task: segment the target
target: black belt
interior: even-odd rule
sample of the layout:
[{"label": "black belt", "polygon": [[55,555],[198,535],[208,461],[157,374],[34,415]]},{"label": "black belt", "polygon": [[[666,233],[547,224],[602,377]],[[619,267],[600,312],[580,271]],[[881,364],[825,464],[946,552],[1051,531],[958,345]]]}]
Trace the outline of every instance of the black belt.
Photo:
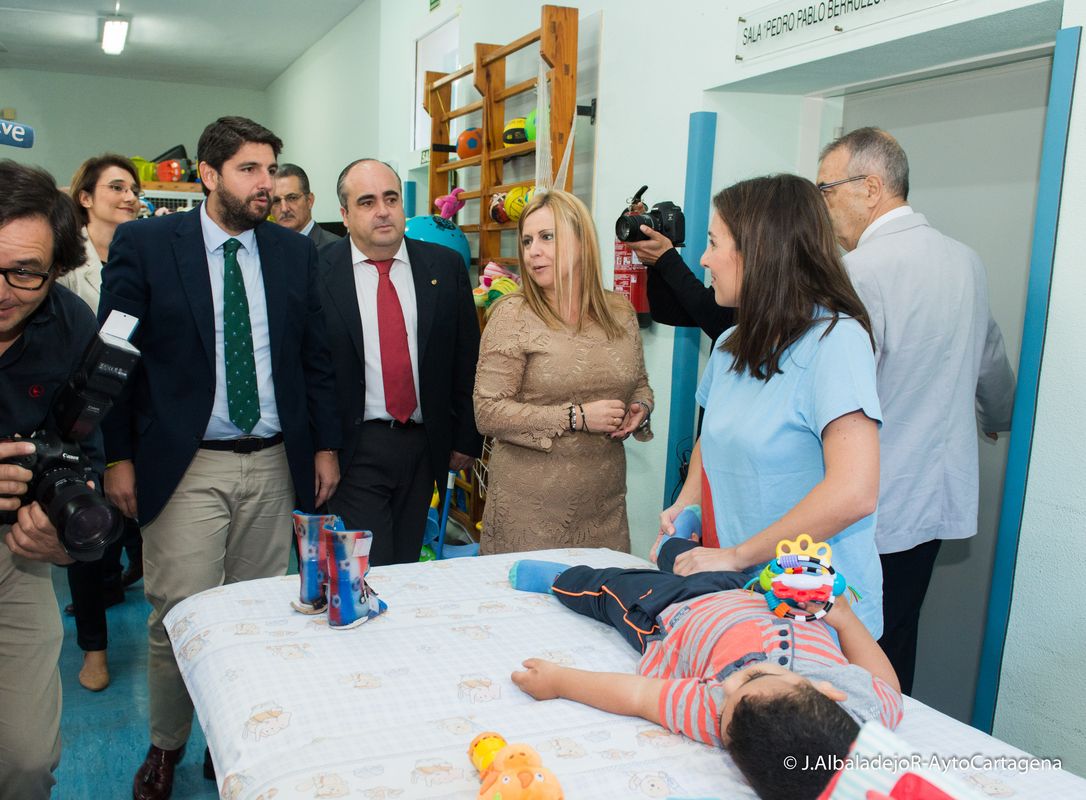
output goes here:
[{"label": "black belt", "polygon": [[394,419],[378,419],[366,420],[366,424],[372,424],[397,430],[406,429],[410,429],[423,426],[423,423],[414,420],[409,418],[405,423]]},{"label": "black belt", "polygon": [[207,450],[231,452],[238,454],[249,454],[283,443],[283,436],[281,432],[267,438],[248,436],[235,439],[223,440],[204,440],[200,442],[199,447]]}]

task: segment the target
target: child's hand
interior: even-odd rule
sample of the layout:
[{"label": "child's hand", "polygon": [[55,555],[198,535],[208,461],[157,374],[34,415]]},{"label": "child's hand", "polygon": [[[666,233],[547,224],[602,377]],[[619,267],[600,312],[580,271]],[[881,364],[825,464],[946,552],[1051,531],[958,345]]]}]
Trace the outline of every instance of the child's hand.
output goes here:
[{"label": "child's hand", "polygon": [[836,600],[824,619],[826,623],[835,629],[837,629],[854,621],[859,622],[846,595],[843,595]]},{"label": "child's hand", "polygon": [[555,699],[560,696],[557,691],[557,679],[563,667],[543,659],[531,658],[523,662],[525,670],[512,672],[511,679],[520,689],[537,700],[544,700]]}]

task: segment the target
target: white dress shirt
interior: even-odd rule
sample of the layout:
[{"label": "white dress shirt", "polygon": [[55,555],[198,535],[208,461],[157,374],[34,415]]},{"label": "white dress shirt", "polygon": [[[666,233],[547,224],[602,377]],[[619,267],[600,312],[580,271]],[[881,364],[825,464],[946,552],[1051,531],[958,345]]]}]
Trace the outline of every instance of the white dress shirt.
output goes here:
[{"label": "white dress shirt", "polygon": [[[381,358],[377,306],[378,271],[374,264],[366,263],[367,257],[350,239],[353,272],[363,332],[365,360],[364,366],[365,386],[364,420],[392,420],[386,408]],[[422,422],[421,405],[419,397],[418,342],[418,318],[415,288],[405,242],[400,247],[394,258],[389,275],[398,297],[404,316],[416,398],[416,407],[410,418],[417,422]]]},{"label": "white dress shirt", "polygon": [[885,213],[871,222],[861,235],[857,243],[857,248],[861,245],[873,235],[875,231],[887,223],[895,219],[907,216],[914,213],[910,205],[907,204],[891,210]]},{"label": "white dress shirt", "polygon": [[311,218],[305,227],[299,232],[303,235],[308,236],[312,230],[315,224],[315,220]]},{"label": "white dress shirt", "polygon": [[[222,230],[208,215],[205,202],[199,209],[205,251],[210,277],[214,315],[216,385],[212,412],[204,437],[206,439],[230,439],[248,435],[267,438],[281,431],[274,393],[271,359],[269,324],[263,278],[255,234],[251,229],[234,236]],[[249,435],[243,432],[230,420],[227,395],[223,315],[224,277],[224,243],[232,237],[241,243],[237,257],[244,284],[249,311],[261,417]],[[186,358],[187,354],[179,354],[179,358]]]}]

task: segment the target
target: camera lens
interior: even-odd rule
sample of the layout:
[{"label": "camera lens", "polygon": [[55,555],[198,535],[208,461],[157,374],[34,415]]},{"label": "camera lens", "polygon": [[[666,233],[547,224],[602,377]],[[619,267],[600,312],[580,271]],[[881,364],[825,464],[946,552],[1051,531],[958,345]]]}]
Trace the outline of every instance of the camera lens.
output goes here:
[{"label": "camera lens", "polygon": [[86,485],[86,476],[79,472],[60,468],[42,477],[37,496],[39,502],[45,510],[59,537],[70,555],[77,560],[88,561],[98,559],[106,547],[120,537],[123,527],[121,515],[111,504]]},{"label": "camera lens", "polygon": [[640,231],[640,225],[646,225],[656,230],[653,218],[647,215],[628,214],[620,216],[616,222],[616,237],[619,241],[628,242],[645,241],[648,237]]},{"label": "camera lens", "polygon": [[74,499],[65,506],[66,519],[63,524],[63,538],[69,552],[74,558],[80,559],[80,554],[86,554],[88,558],[93,558],[116,538],[112,535],[120,530],[120,515],[116,510],[95,494]]}]

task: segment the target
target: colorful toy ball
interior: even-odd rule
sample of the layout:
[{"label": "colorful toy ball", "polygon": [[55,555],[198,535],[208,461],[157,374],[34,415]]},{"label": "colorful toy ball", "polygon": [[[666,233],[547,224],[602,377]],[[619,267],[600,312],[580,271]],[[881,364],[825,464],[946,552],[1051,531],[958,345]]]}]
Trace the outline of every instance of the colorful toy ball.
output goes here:
[{"label": "colorful toy ball", "polygon": [[495,193],[491,198],[488,211],[490,218],[497,223],[505,223],[510,221],[507,213],[505,209],[506,193]]},{"label": "colorful toy ball", "polygon": [[456,224],[450,220],[437,215],[425,215],[412,218],[406,221],[405,233],[406,237],[447,247],[457,252],[462,258],[466,268],[470,267],[471,257],[470,247],[464,234]]},{"label": "colorful toy ball", "polygon": [[525,128],[526,124],[526,120],[522,117],[518,117],[510,120],[504,127],[502,139],[504,147],[508,147],[524,143],[528,140]]},{"label": "colorful toy ball", "polygon": [[518,221],[526,206],[530,201],[534,195],[535,187],[514,187],[507,193],[505,201],[505,210],[510,221]]},{"label": "colorful toy ball", "polygon": [[533,109],[528,115],[525,120],[525,127],[526,141],[536,141],[536,126],[537,110]]},{"label": "colorful toy ball", "polygon": [[480,154],[482,147],[482,133],[480,129],[472,127],[465,130],[458,136],[456,153],[460,159],[465,159]]}]

